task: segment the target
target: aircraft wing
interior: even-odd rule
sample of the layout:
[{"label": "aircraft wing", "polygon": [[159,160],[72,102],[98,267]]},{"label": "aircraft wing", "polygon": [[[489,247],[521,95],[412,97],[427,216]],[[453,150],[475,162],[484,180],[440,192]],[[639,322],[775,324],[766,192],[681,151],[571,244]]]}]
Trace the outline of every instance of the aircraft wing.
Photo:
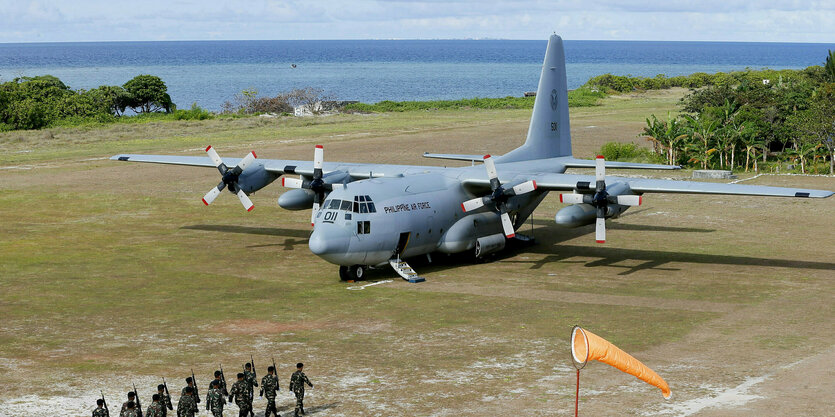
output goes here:
[{"label": "aircraft wing", "polygon": [[[456,160],[476,162],[483,162],[485,156],[481,155],[453,154],[447,154],[431,153],[425,152],[422,157],[429,158],[451,160]],[[595,165],[591,165],[592,167]]]},{"label": "aircraft wing", "polygon": [[[618,183],[626,183],[632,191],[639,194],[648,193],[715,194],[787,197],[825,198],[834,195],[832,191],[822,190],[751,185],[731,184],[704,182],[637,178],[606,176],[607,189]],[[519,174],[515,175],[511,174],[508,178],[501,178],[502,183],[510,183],[534,180],[538,189],[542,190],[565,191],[572,191],[576,189],[583,189],[596,190],[596,180],[595,176],[564,174],[539,174],[529,175]],[[465,185],[484,187],[489,188],[489,180],[480,178],[462,180]]]},{"label": "aircraft wing", "polygon": [[[626,162],[611,161],[606,160],[605,163],[605,168],[610,169],[642,169],[665,170],[677,170],[682,168],[680,166],[672,165],[651,164]],[[570,159],[563,162],[563,163],[566,168],[595,168],[595,160],[577,159]]]}]

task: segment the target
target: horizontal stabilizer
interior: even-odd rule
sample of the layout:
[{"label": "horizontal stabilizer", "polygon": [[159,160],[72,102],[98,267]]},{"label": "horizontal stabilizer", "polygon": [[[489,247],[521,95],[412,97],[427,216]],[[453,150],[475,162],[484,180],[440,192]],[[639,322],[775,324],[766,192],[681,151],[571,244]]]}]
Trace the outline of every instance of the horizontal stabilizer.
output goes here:
[{"label": "horizontal stabilizer", "polygon": [[475,162],[483,162],[484,155],[477,155],[455,154],[440,154],[424,152],[423,157],[428,158],[454,160],[468,161]]},{"label": "horizontal stabilizer", "polygon": [[[651,164],[612,161],[605,161],[605,167],[608,169],[643,169],[666,170],[677,170],[682,168],[680,166],[672,165]],[[595,168],[595,160],[571,159],[564,162],[565,168]]]}]

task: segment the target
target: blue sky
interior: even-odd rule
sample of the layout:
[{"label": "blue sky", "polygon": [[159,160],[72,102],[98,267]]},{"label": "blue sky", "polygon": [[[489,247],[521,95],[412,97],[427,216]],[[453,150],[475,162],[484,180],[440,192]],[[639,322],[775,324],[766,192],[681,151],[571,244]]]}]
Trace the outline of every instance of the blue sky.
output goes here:
[{"label": "blue sky", "polygon": [[697,1],[687,0],[618,1],[606,0],[572,1],[403,0],[399,1],[362,0],[342,1],[251,0],[239,2],[212,0],[141,0],[137,1],[69,0],[50,1],[0,0],[0,42],[176,40],[251,39],[403,39],[467,38],[543,39],[554,31],[567,39],[808,42],[835,43],[835,1],[772,0],[768,1],[706,0]]}]

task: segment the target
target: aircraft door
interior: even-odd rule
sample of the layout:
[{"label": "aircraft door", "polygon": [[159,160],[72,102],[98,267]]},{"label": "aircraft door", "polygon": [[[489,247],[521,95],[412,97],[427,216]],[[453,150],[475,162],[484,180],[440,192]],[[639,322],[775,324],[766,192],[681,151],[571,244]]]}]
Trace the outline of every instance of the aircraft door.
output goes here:
[{"label": "aircraft door", "polygon": [[399,237],[397,245],[394,251],[394,255],[397,256],[401,254],[405,249],[409,242],[411,234],[411,232],[402,232]]}]

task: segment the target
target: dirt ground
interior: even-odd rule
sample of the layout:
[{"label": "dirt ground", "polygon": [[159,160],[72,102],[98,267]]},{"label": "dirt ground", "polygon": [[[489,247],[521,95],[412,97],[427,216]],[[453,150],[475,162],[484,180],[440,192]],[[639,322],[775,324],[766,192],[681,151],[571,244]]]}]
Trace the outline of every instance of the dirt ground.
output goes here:
[{"label": "dirt ground", "polygon": [[[307,247],[307,212],[285,212],[274,204],[283,189],[275,184],[252,196],[257,209],[247,215],[229,194],[205,208],[199,199],[217,180],[216,171],[110,162],[105,151],[38,162],[0,172],[0,373],[5,385],[0,416],[48,415],[58,406],[64,415],[88,415],[102,389],[115,410],[133,382],[145,401],[164,375],[175,393],[193,367],[202,392],[218,363],[231,375],[253,354],[261,377],[267,362],[276,357],[283,386],[278,402],[283,415],[291,415],[292,396],[285,390],[294,362],[303,360],[315,388],[307,392],[307,412],[316,416],[573,415],[575,374],[567,353],[570,327],[578,323],[624,348],[667,379],[674,397],[666,402],[659,391],[600,363],[589,364],[581,374],[580,411],[581,415],[835,415],[835,321],[835,199],[820,200],[647,194],[643,205],[610,222],[607,244],[595,245],[592,227],[566,230],[556,226],[552,218],[561,205],[552,194],[536,212],[530,233],[538,239],[535,246],[509,249],[491,263],[467,264],[456,258],[412,262],[428,282],[408,285],[388,270],[374,271],[365,283],[339,283],[335,267],[311,255]],[[409,125],[409,115],[365,116],[402,118],[403,129],[339,129],[321,134],[270,137],[260,133],[216,146],[223,156],[238,156],[253,148],[261,158],[311,158],[313,143],[324,143],[326,160],[411,164],[445,164],[419,157],[424,152],[503,154],[523,142],[529,115],[518,110],[474,113],[428,124]],[[590,156],[607,140],[635,141],[649,109],[673,108],[671,97],[635,97],[629,106],[617,103],[571,112],[575,155]],[[835,178],[824,176],[768,176],[745,183],[835,190]],[[200,155],[190,143],[176,148],[164,138],[141,145],[151,153]],[[622,172],[685,179],[690,173]],[[263,412],[264,400],[256,399],[256,410]],[[235,415],[237,408],[229,405],[225,415]]]}]

